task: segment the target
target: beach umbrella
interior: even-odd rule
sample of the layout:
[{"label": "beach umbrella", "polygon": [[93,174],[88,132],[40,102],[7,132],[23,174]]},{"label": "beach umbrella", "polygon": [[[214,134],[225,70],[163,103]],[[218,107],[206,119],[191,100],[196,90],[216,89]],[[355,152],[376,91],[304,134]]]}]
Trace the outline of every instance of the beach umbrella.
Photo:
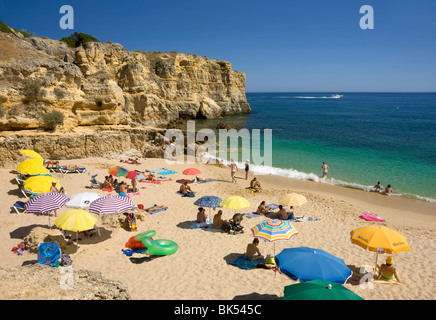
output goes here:
[{"label": "beach umbrella", "polygon": [[42,163],[37,159],[32,158],[22,161],[16,168],[16,169],[20,174],[27,175],[35,175],[46,174],[50,172],[50,170],[42,166]]},{"label": "beach umbrella", "polygon": [[203,196],[194,202],[194,205],[201,207],[215,208],[219,206],[223,200],[221,198],[214,196]]},{"label": "beach umbrella", "polygon": [[[65,194],[61,193],[45,193],[41,194],[30,200],[24,205],[24,207],[27,213],[39,214],[48,213],[63,207],[68,200],[68,198]],[[49,216],[49,226],[50,224],[50,214]]]},{"label": "beach umbrella", "polygon": [[56,188],[60,187],[58,180],[50,176],[41,175],[37,175],[29,178],[25,181],[24,182],[24,189],[25,189],[31,192],[39,194],[40,193],[49,193],[52,185],[52,182],[55,181],[56,183]]},{"label": "beach umbrella", "polygon": [[351,243],[355,244],[367,250],[371,251],[376,252],[376,266],[379,252],[384,252],[390,254],[395,254],[401,252],[410,250],[406,237],[395,231],[383,226],[373,225],[352,230],[350,233],[351,237]]},{"label": "beach umbrella", "polygon": [[189,169],[185,169],[182,173],[185,175],[196,175],[200,174],[201,171],[195,168],[187,168]]},{"label": "beach umbrella", "polygon": [[307,198],[302,195],[295,193],[289,193],[291,194],[286,194],[279,197],[279,204],[286,206],[300,206],[307,202]]},{"label": "beach umbrella", "polygon": [[347,266],[343,260],[324,251],[324,250],[305,247],[299,247],[295,248],[286,248],[274,258],[281,272],[282,272],[294,280],[298,279],[303,282],[319,279],[331,282],[343,284],[352,274],[351,269]]},{"label": "beach umbrella", "polygon": [[342,285],[337,283],[317,279],[301,283],[292,284],[284,287],[284,293],[283,300],[364,300],[364,299]]},{"label": "beach umbrella", "polygon": [[56,220],[54,224],[61,230],[65,230],[72,231],[77,233],[77,242],[78,240],[78,232],[85,231],[93,229],[97,221],[97,219],[85,210],[77,209],[73,209],[63,214],[58,218]]},{"label": "beach umbrella", "polygon": [[36,160],[38,160],[38,162],[41,166],[43,163],[43,157],[38,153],[32,150],[22,149],[20,152]]},{"label": "beach umbrella", "polygon": [[251,208],[251,206],[250,202],[246,199],[240,196],[230,196],[225,199],[225,200],[221,202],[220,206],[224,208],[231,209],[236,209],[247,208],[245,207]]},{"label": "beach umbrella", "polygon": [[256,225],[251,229],[253,237],[261,239],[268,242],[274,242],[274,257],[275,255],[275,241],[284,241],[289,240],[295,235],[299,233],[290,222],[284,220],[274,219],[268,219]]},{"label": "beach umbrella", "polygon": [[66,203],[65,206],[71,208],[81,209],[88,208],[93,201],[101,197],[101,195],[97,193],[83,192],[72,195]]},{"label": "beach umbrella", "polygon": [[127,179],[138,180],[146,179],[146,177],[141,173],[137,171],[129,171],[125,176]]},{"label": "beach umbrella", "polygon": [[97,199],[92,202],[89,207],[89,212],[103,215],[108,214],[123,213],[133,208],[133,202],[129,198],[120,196],[105,196]]},{"label": "beach umbrella", "polygon": [[108,171],[109,174],[118,177],[125,176],[129,171],[128,169],[121,167],[117,166],[110,169]]}]

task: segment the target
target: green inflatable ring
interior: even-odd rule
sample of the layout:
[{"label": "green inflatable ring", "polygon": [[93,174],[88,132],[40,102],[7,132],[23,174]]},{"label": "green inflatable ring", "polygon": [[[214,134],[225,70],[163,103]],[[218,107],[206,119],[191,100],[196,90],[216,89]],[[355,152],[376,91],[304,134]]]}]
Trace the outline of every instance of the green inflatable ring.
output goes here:
[{"label": "green inflatable ring", "polygon": [[177,243],[171,240],[163,239],[152,240],[149,238],[143,238],[142,243],[146,246],[149,253],[153,255],[169,255],[173,254],[178,250],[178,246]]},{"label": "green inflatable ring", "polygon": [[144,232],[143,232],[136,235],[134,238],[137,241],[143,241],[141,240],[145,237],[151,238],[155,236],[156,235],[156,231],[154,230],[149,230]]}]

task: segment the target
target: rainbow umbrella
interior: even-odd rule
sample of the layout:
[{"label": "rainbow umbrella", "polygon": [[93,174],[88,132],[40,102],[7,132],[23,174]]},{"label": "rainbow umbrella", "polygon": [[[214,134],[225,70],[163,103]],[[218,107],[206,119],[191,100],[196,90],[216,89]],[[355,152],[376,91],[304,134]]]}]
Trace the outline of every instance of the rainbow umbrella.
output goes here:
[{"label": "rainbow umbrella", "polygon": [[141,173],[137,171],[129,171],[125,176],[127,179],[138,180],[146,179],[146,177]]},{"label": "rainbow umbrella", "polygon": [[117,167],[112,168],[108,170],[108,173],[111,175],[118,177],[125,176],[129,171],[128,169],[121,167],[117,166]]},{"label": "rainbow umbrella", "polygon": [[196,175],[200,174],[201,171],[195,168],[187,168],[189,169],[185,169],[182,173],[185,175]]},{"label": "rainbow umbrella", "polygon": [[275,255],[275,241],[285,241],[289,240],[298,233],[298,232],[290,222],[284,220],[274,219],[268,219],[256,225],[251,229],[253,237],[261,239],[268,242],[274,242],[274,257]]}]

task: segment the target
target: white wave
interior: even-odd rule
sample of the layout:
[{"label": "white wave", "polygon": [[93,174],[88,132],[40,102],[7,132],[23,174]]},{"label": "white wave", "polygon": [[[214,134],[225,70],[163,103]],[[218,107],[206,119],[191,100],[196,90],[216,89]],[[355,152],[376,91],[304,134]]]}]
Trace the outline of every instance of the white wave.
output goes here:
[{"label": "white wave", "polygon": [[339,99],[342,97],[336,96],[322,96],[318,97],[310,96],[278,96],[273,98],[284,99]]},{"label": "white wave", "polygon": [[[318,175],[314,173],[309,173],[303,172],[293,169],[286,169],[268,166],[260,165],[250,164],[250,171],[256,174],[261,175],[275,175],[294,179],[311,181],[323,183],[355,189],[361,190],[367,192],[379,192],[374,190],[373,186],[366,185],[357,184],[359,183],[347,182],[333,178],[326,178],[324,179]],[[436,199],[431,198],[409,193],[394,193],[393,196],[398,196],[421,200],[428,201],[426,202],[436,203]],[[204,155],[216,160],[220,163],[225,165],[229,165],[230,161],[213,156],[209,154]],[[240,162],[236,162],[237,166],[242,169],[245,167],[245,163]]]}]

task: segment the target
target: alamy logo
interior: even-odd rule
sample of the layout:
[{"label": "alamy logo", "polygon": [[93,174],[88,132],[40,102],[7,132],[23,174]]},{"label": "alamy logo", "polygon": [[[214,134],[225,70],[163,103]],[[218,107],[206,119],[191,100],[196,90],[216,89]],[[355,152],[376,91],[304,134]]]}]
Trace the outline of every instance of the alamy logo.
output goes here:
[{"label": "alamy logo", "polygon": [[[219,129],[219,139],[217,139],[215,132],[210,129],[202,129],[197,132],[195,130],[195,121],[187,121],[186,140],[184,133],[178,129],[170,129],[165,132],[165,141],[171,143],[165,148],[164,159],[169,163],[184,163],[193,164],[197,162],[202,163],[216,163],[218,159],[224,160],[231,159],[237,159],[241,156],[243,160],[250,159],[252,164],[268,166],[272,166],[272,130],[263,130],[263,143],[260,129],[253,129],[251,132],[245,128],[238,131],[235,129]],[[186,160],[185,157],[185,148],[186,150]]]}]

